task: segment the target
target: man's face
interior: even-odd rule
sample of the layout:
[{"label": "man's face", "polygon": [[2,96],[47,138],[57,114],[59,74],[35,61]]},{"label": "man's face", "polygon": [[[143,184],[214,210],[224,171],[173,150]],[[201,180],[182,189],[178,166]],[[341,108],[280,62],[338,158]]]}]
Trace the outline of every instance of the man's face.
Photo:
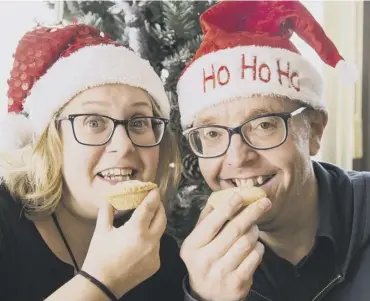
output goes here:
[{"label": "man's face", "polygon": [[[300,114],[288,120],[288,133],[286,141],[281,145],[275,148],[266,150],[255,150],[245,143],[239,134],[232,135],[229,148],[225,154],[216,158],[199,158],[200,169],[206,181],[212,190],[216,191],[222,189],[245,185],[248,179],[252,179],[265,191],[273,204],[272,208],[261,223],[261,225],[272,221],[279,216],[288,214],[295,199],[304,197],[304,185],[312,175],[310,156],[317,154],[319,149],[321,136],[326,123],[326,115],[323,114],[313,122],[302,114]],[[220,125],[230,127],[235,127],[241,125],[247,120],[256,116],[273,113],[292,112],[302,106],[292,101],[279,98],[261,97],[254,97],[246,99],[239,99],[223,103],[203,111],[197,116],[194,126],[207,125]]]}]

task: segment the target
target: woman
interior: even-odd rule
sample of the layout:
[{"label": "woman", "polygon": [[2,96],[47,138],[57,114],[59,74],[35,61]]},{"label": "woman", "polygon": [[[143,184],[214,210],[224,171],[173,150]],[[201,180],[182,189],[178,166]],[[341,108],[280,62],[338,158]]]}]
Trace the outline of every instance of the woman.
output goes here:
[{"label": "woman", "polygon": [[[58,28],[39,27],[23,36],[16,50],[9,85],[9,117],[1,128],[1,163],[3,183],[0,192],[0,300],[49,300],[136,300],[183,300],[181,284],[185,270],[174,241],[164,234],[166,223],[165,209],[161,201],[166,187],[176,177],[170,176],[169,165],[173,162],[178,166],[178,152],[166,129],[169,105],[162,83],[148,62],[140,58],[130,50],[118,44],[94,28],[84,25],[72,25]],[[159,183],[159,189],[152,190],[134,212],[116,212],[106,200],[107,194],[115,183],[133,179]]]}]

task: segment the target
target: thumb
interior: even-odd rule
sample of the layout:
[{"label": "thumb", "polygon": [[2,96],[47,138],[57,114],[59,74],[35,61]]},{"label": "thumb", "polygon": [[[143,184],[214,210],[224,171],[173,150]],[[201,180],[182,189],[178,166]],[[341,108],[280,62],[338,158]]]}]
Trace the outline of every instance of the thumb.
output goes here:
[{"label": "thumb", "polygon": [[106,200],[104,200],[99,208],[96,224],[96,231],[108,231],[112,229],[113,228],[114,210],[114,209],[110,203]]},{"label": "thumb", "polygon": [[130,220],[134,224],[148,228],[151,223],[154,216],[157,211],[158,208],[161,203],[160,195],[158,189],[152,189],[148,194],[143,201],[137,208],[134,212]]}]

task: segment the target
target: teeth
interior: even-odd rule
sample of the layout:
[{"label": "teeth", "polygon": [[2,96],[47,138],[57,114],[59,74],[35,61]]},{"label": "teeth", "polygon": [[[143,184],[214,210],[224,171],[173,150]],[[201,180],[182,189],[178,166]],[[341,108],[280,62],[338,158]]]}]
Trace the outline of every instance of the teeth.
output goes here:
[{"label": "teeth", "polygon": [[233,180],[234,184],[238,187],[240,187],[245,186],[241,184],[243,184],[245,180],[243,179],[235,179]]},{"label": "teeth", "polygon": [[247,179],[234,179],[232,180],[237,187],[253,187],[257,185],[261,185],[264,183],[265,177],[263,176],[257,176],[259,177],[255,177]]},{"label": "teeth", "polygon": [[248,179],[234,179],[233,181],[236,185],[238,187],[251,187],[255,186],[255,180],[252,178]]},{"label": "teeth", "polygon": [[122,168],[111,168],[113,169],[108,169],[101,172],[101,174],[103,177],[112,176],[131,176],[132,174],[132,169]]},{"label": "teeth", "polygon": [[245,186],[246,182],[245,184],[246,180],[244,179],[235,179],[236,186],[241,187]]},{"label": "teeth", "polygon": [[104,176],[105,179],[113,181],[128,181],[132,178],[128,175],[120,175],[118,176]]},{"label": "teeth", "polygon": [[246,185],[245,186],[249,188],[254,186],[254,182],[253,178],[248,179],[246,181]]}]

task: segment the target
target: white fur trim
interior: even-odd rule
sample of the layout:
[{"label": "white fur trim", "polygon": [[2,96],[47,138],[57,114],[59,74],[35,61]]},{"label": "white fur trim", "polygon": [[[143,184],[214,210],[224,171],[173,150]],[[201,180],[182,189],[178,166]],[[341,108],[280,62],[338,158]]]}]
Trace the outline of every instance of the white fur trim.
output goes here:
[{"label": "white fur trim", "polygon": [[165,115],[169,116],[170,107],[168,98],[165,91],[161,80],[148,61],[141,58],[133,52],[123,47],[111,45],[98,45],[94,46],[85,47],[65,58],[59,59],[40,79],[36,81],[30,93],[25,102],[25,111],[29,113],[29,117],[32,121],[36,134],[41,134],[51,119],[54,113],[80,92],[92,87],[107,84],[111,84],[120,83],[142,88],[148,92],[156,101]]},{"label": "white fur trim", "polygon": [[358,72],[357,67],[353,64],[350,63],[343,60],[340,60],[335,67],[336,72],[337,72],[340,79],[344,84],[351,84],[356,82],[358,78]]},{"label": "white fur trim", "polygon": [[[194,117],[204,109],[218,103],[238,97],[247,97],[255,94],[284,96],[302,101],[315,107],[324,107],[322,100],[323,86],[322,77],[310,63],[299,54],[284,49],[255,46],[241,46],[222,50],[207,54],[194,61],[185,71],[178,83],[178,98],[181,117],[181,123],[184,128],[192,124]],[[291,80],[282,75],[280,84],[279,79],[278,59],[280,63],[280,71],[286,71],[288,61],[289,63]],[[243,54],[245,65],[254,65],[254,56],[257,56],[256,67],[256,80],[253,79],[253,69],[243,69]],[[225,65],[229,72],[229,78],[225,67],[220,73],[220,81],[227,84],[223,85],[217,84],[218,69]],[[214,79],[208,79],[204,87],[204,71],[206,76],[212,75],[212,65],[214,69]],[[259,78],[259,69],[263,63],[269,67],[261,67],[261,73],[262,79],[267,80],[270,73],[270,81],[266,83]],[[292,76],[295,71],[298,76]],[[294,89],[299,86],[299,91]]]},{"label": "white fur trim", "polygon": [[18,149],[20,149],[33,142],[33,131],[31,121],[22,114],[9,113],[0,120],[0,152],[6,152],[8,153]]}]

